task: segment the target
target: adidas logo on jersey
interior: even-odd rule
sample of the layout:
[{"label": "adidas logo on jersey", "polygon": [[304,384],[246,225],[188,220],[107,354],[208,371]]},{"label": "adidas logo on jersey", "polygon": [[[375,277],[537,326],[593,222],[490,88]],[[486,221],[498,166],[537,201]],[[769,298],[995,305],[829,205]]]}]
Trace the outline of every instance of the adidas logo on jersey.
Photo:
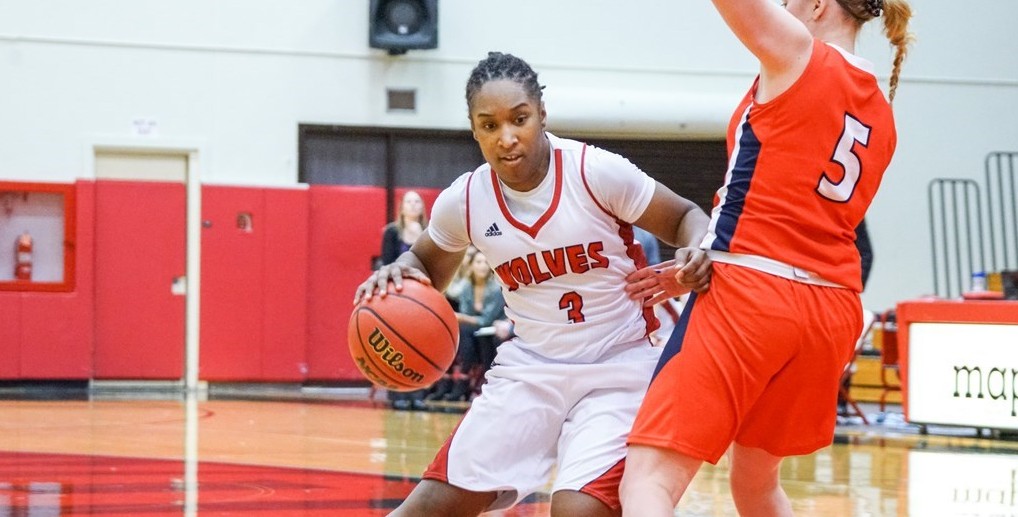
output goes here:
[{"label": "adidas logo on jersey", "polygon": [[486,237],[501,236],[502,232],[497,225],[497,223],[492,223],[492,225],[488,227],[484,235]]}]

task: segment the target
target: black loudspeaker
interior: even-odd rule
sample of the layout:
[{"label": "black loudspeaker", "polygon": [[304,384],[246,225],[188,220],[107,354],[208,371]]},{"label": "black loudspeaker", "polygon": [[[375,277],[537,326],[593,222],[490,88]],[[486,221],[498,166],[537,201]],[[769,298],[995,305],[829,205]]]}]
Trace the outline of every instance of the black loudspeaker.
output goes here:
[{"label": "black loudspeaker", "polygon": [[412,49],[436,49],[438,44],[438,25],[437,0],[370,0],[369,25],[369,44],[371,48],[386,49],[390,55],[403,54]]}]

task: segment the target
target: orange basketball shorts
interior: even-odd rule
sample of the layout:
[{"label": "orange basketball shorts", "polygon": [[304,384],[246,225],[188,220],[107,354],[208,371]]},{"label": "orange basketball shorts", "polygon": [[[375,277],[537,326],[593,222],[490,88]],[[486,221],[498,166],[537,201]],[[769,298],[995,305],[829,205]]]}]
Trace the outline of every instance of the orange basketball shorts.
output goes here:
[{"label": "orange basketball shorts", "polygon": [[656,373],[638,415],[627,443],[665,448],[716,464],[732,442],[758,448],[779,456],[807,454],[832,443],[836,415],[836,402],[840,378],[862,329],[862,310],[858,293],[846,289],[805,284],[739,266],[715,262],[710,290],[690,300],[664,351]]}]

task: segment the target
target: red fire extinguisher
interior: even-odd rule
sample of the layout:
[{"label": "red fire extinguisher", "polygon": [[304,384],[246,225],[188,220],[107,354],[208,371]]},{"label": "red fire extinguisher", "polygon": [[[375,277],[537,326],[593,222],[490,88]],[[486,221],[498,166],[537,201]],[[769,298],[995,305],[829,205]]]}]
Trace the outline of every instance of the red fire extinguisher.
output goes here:
[{"label": "red fire extinguisher", "polygon": [[15,270],[14,275],[16,280],[31,280],[32,270],[32,259],[33,241],[31,235],[25,232],[16,239],[16,251]]}]

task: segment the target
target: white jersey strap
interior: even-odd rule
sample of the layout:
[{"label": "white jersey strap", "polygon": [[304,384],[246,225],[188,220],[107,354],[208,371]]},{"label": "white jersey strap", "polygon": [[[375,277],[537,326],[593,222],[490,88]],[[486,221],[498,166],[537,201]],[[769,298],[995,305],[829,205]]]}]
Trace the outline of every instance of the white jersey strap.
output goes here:
[{"label": "white jersey strap", "polygon": [[791,280],[803,283],[828,287],[845,288],[845,286],[826,280],[817,274],[776,260],[761,256],[745,254],[738,254],[714,250],[706,250],[709,257],[714,261],[749,268]]}]

